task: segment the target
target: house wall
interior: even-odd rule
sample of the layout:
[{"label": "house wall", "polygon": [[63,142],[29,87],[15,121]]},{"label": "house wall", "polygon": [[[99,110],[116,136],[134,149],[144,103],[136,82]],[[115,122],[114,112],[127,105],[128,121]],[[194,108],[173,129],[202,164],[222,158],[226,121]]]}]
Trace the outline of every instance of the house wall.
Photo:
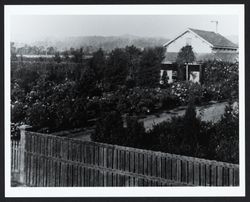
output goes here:
[{"label": "house wall", "polygon": [[181,48],[187,45],[187,42],[191,41],[191,44],[190,44],[193,48],[193,50],[194,52],[199,54],[200,53],[212,53],[212,49],[207,42],[206,42],[191,32],[189,31],[174,41],[166,47],[166,52],[179,52]]}]

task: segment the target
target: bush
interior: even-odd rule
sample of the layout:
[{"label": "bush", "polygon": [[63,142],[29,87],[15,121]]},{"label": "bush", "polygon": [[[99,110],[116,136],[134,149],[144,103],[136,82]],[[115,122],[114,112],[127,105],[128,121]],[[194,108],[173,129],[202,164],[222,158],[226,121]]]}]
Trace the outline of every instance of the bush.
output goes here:
[{"label": "bush", "polygon": [[97,122],[96,127],[96,133],[92,134],[91,138],[93,141],[102,142],[113,144],[117,144],[121,145],[124,143],[125,137],[125,131],[123,127],[123,123],[122,118],[120,113],[115,111],[110,111],[112,112],[103,113],[102,115]]},{"label": "bush", "polygon": [[229,105],[225,108],[225,112],[220,121],[214,125],[214,132],[212,135],[211,140],[212,144],[215,149],[215,153],[216,159],[233,163],[239,163],[239,119],[237,106],[236,108],[234,108],[230,105]]},{"label": "bush", "polygon": [[171,92],[174,96],[178,97],[179,102],[183,105],[187,105],[192,99],[194,102],[194,104],[198,105],[209,100],[210,98],[207,91],[203,86],[198,83],[194,83],[190,81],[179,81],[181,82],[176,82],[172,84],[171,88],[172,92]]},{"label": "bush", "polygon": [[204,156],[200,153],[200,149],[206,141],[203,140],[208,137],[204,133],[203,128],[205,124],[198,118],[196,116],[195,108],[193,104],[190,104],[186,111],[185,115],[182,117],[175,117],[169,122],[164,122],[157,125],[149,132],[159,137],[159,147],[161,151],[173,153],[178,154],[196,156]]},{"label": "bush", "polygon": [[26,115],[25,111],[27,107],[24,103],[16,101],[16,102],[12,104],[11,111],[11,122],[16,123],[23,121],[24,121]]},{"label": "bush", "polygon": [[126,120],[127,125],[126,130],[125,141],[123,144],[127,146],[133,147],[142,148],[146,146],[145,143],[145,135],[146,135],[144,126],[142,122],[138,122],[138,119],[135,117],[127,117]]},{"label": "bush", "polygon": [[239,78],[238,76],[239,72],[238,63],[232,63],[213,61],[209,61],[205,63],[204,63],[202,69],[203,67],[203,77],[202,79],[205,87],[212,95],[212,99],[217,100],[229,99],[234,98],[238,98],[238,88]]},{"label": "bush", "polygon": [[138,148],[149,149],[153,149],[157,142],[157,139],[150,134],[146,133],[142,122],[138,122],[138,120],[136,117],[132,117],[122,118],[119,112],[113,111],[103,114],[103,116],[98,120],[97,124],[96,133],[92,134],[91,138],[93,141],[109,143],[110,144],[114,144],[126,146]]},{"label": "bush", "polygon": [[[239,127],[238,110],[236,106],[233,111],[231,106],[226,107],[225,113],[222,118],[219,122],[214,124],[201,121],[197,118],[195,113],[194,108],[191,103],[183,117],[177,117],[173,118],[171,122],[163,122],[155,126],[149,133],[153,136],[158,138],[158,147],[161,151],[166,152],[177,154],[185,155],[208,159],[222,161],[232,163],[239,163]],[[154,147],[157,148],[157,145]]]}]

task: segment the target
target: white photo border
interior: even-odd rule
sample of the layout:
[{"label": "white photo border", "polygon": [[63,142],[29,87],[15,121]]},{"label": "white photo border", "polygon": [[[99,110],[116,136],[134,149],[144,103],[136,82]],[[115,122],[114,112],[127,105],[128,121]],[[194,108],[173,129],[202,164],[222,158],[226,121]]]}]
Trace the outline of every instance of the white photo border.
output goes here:
[{"label": "white photo border", "polygon": [[[215,197],[245,196],[245,108],[245,49],[244,44],[245,40],[244,35],[245,31],[244,22],[244,4],[204,4],[186,5],[182,4],[176,5],[153,5],[5,5],[4,10],[4,57],[5,61],[4,65],[5,87],[5,143],[5,197],[190,197],[217,196]],[[239,105],[240,125],[239,129],[240,157],[240,186],[236,187],[100,187],[96,188],[92,187],[62,187],[58,188],[54,187],[11,187],[11,169],[10,127],[10,105],[11,101],[10,96],[10,68],[10,32],[11,30],[10,21],[12,15],[237,15],[239,22],[238,32],[239,34]]]}]

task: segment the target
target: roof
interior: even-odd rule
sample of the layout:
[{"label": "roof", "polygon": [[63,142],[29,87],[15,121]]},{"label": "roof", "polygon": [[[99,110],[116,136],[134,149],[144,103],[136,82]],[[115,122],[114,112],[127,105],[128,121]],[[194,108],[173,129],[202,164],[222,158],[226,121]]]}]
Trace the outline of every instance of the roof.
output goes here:
[{"label": "roof", "polygon": [[[195,54],[195,61],[198,61],[203,62],[201,61],[215,60],[227,62],[231,62],[233,63],[238,61],[238,54],[237,52],[233,53],[221,53],[215,52],[217,53],[200,54]],[[168,64],[175,63],[178,53],[174,52],[168,52],[162,62],[162,64]]]},{"label": "roof", "polygon": [[238,47],[238,46],[223,36],[217,33],[211,31],[207,31],[190,28],[189,28],[183,32],[176,37],[172,40],[163,45],[166,46],[167,46],[180,37],[189,31],[193,33],[197,36],[201,38],[207,42],[208,44],[214,48],[222,48],[237,49]]},{"label": "roof", "polygon": [[211,31],[207,31],[195,29],[189,28],[189,30],[193,31],[195,33],[211,44],[216,48],[216,47],[221,48],[233,48],[237,49],[238,47],[238,46],[223,36],[218,33],[213,32]]}]

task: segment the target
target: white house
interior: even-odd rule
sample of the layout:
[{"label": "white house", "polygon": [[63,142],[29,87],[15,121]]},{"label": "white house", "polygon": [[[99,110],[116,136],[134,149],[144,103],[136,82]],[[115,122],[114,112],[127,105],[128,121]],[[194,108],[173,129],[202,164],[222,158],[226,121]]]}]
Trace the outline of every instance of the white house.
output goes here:
[{"label": "white house", "polygon": [[178,53],[182,47],[188,45],[192,46],[193,51],[195,54],[195,61],[191,64],[186,65],[188,69],[185,70],[187,71],[186,78],[187,80],[191,80],[195,82],[200,82],[200,76],[201,72],[200,65],[203,61],[208,60],[216,60],[232,62],[238,62],[238,46],[223,36],[217,33],[211,31],[207,31],[189,28],[187,29],[165,44],[163,45],[166,49],[164,61],[163,59],[162,64],[161,76],[165,70],[166,71],[169,79],[169,83],[173,82],[176,74],[176,67],[175,63],[177,58]]}]

